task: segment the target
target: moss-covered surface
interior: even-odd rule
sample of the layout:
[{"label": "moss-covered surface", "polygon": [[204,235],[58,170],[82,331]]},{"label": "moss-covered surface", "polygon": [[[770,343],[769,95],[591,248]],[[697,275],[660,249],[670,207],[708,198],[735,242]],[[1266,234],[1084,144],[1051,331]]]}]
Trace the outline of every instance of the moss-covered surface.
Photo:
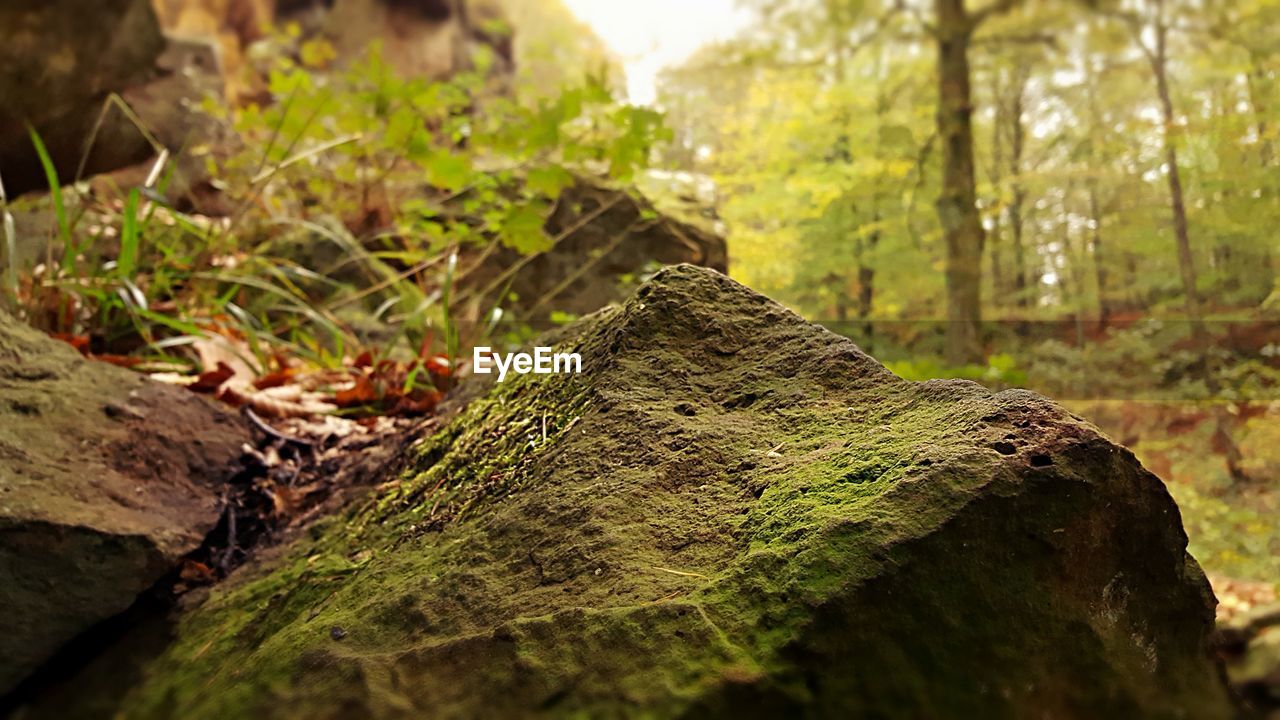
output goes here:
[{"label": "moss-covered surface", "polygon": [[197,548],[220,517],[219,495],[248,432],[236,417],[185,390],[160,385],[124,369],[85,360],[67,344],[50,339],[0,311],[0,695],[12,689],[62,645],[95,624],[126,609],[187,553]]},{"label": "moss-covered surface", "polygon": [[180,618],[175,641],[120,703],[125,717],[254,717],[755,716],[782,712],[812,716],[975,717],[1223,716],[1229,711],[1218,673],[1204,655],[1214,602],[1203,576],[1186,552],[1178,511],[1159,481],[1087,424],[1029,392],[992,393],[965,382],[910,383],[897,379],[850,344],[715,273],[684,266],[664,271],[621,307],[583,320],[560,341],[584,355],[581,377],[526,376],[495,386],[442,431],[418,445],[414,472],[389,483],[375,498],[234,577]]}]

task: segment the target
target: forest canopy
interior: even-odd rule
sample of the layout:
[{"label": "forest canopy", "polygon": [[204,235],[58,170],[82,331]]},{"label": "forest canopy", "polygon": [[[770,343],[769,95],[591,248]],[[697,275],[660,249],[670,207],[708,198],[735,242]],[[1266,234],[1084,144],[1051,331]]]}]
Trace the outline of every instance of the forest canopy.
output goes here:
[{"label": "forest canopy", "polygon": [[[1268,116],[1277,99],[1275,75],[1280,58],[1280,4],[1263,0],[1217,3],[1146,0],[1139,2],[997,1],[977,11],[958,2],[770,0],[753,2],[759,21],[739,38],[707,49],[664,76],[662,101],[677,139],[664,158],[674,166],[716,178],[724,221],[732,228],[741,276],[826,320],[904,320],[947,317],[1032,320],[1080,316],[1102,323],[1136,313],[1193,321],[1188,292],[1203,296],[1205,318],[1234,318],[1274,306],[1275,126]],[[979,232],[965,226],[964,209],[941,211],[934,200],[972,191]],[[948,300],[947,273],[979,281],[980,292]],[[958,78],[940,77],[957,43],[965,45],[968,67]],[[951,150],[972,156],[972,188],[967,190],[964,170],[947,169]],[[1168,178],[1177,171],[1186,221],[1175,220]],[[965,97],[937,111],[939,94],[966,82]],[[950,354],[953,360],[980,361],[980,348],[970,345]],[[952,128],[953,118],[972,121],[967,139]],[[1181,257],[1180,223],[1185,223],[1190,257]],[[964,239],[952,242],[954,228],[963,228]]]}]

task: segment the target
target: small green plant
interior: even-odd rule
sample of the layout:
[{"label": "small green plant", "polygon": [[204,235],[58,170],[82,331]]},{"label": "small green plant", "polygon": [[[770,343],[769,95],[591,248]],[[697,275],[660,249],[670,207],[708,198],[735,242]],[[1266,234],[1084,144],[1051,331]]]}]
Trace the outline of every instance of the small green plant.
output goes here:
[{"label": "small green plant", "polygon": [[[327,57],[322,51],[277,58],[266,82],[274,103],[233,109],[210,101],[204,109],[236,135],[242,149],[229,156],[204,153],[205,171],[234,210],[226,218],[184,213],[160,201],[162,154],[145,187],[124,189],[116,199],[63,191],[51,158],[37,132],[30,133],[48,177],[61,257],[23,271],[10,267],[7,293],[21,315],[49,332],[86,338],[94,353],[144,353],[162,358],[212,332],[243,340],[262,368],[284,354],[324,367],[336,367],[368,346],[380,356],[426,357],[434,344],[453,362],[464,344],[494,330],[503,313],[490,294],[463,291],[471,273],[503,246],[526,256],[549,250],[557,240],[542,230],[547,217],[579,175],[627,182],[647,160],[651,146],[666,135],[658,113],[616,104],[602,81],[591,80],[530,106],[488,93],[484,58],[475,71],[444,82],[400,78],[385,65],[374,47],[365,60],[338,74],[321,73],[307,63]],[[14,257],[12,232],[5,231],[8,256]]]}]

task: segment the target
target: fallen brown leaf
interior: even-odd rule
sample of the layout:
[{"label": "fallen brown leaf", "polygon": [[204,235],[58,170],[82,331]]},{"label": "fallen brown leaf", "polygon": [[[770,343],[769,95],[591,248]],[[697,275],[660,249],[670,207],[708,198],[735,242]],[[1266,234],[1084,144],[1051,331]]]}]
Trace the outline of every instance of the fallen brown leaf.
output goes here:
[{"label": "fallen brown leaf", "polygon": [[198,393],[215,393],[235,375],[235,371],[224,362],[219,362],[216,369],[201,373],[193,384],[188,385],[188,389]]}]

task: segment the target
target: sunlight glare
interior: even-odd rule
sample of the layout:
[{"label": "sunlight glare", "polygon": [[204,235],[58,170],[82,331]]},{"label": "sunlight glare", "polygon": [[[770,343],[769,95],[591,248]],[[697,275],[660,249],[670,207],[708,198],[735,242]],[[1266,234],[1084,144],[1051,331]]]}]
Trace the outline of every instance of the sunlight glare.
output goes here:
[{"label": "sunlight glare", "polygon": [[657,76],[663,69],[679,64],[706,44],[730,37],[746,23],[748,15],[737,7],[735,0],[650,0],[644,3],[626,2],[622,0],[565,0],[566,6],[580,19],[587,23],[622,61],[626,71],[629,100],[638,104],[651,104],[655,101]]}]

